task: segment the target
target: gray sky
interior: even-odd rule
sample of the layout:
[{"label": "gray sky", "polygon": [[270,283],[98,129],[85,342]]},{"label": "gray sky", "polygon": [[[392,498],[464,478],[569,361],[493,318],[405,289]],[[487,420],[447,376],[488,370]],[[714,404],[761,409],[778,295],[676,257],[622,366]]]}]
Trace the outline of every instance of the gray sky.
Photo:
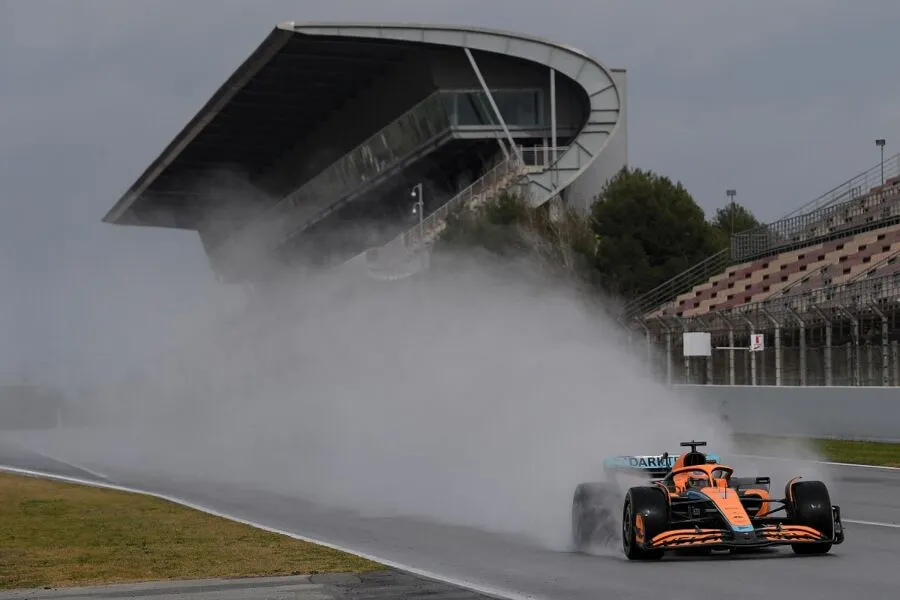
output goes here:
[{"label": "gray sky", "polygon": [[285,20],[415,21],[496,27],[535,34],[579,47],[610,67],[628,69],[630,158],[632,165],[652,169],[683,182],[709,214],[722,204],[725,188],[736,187],[739,199],[765,221],[774,219],[878,162],[874,137],[888,138],[887,156],[900,151],[900,80],[896,76],[896,34],[900,27],[900,4],[895,0],[754,0],[609,0],[605,2],[509,0],[209,1],[0,0],[0,381],[65,365],[76,369],[89,362],[95,370],[140,350],[147,329],[160,330],[160,315],[208,302],[209,274],[195,234],[117,227],[100,223],[103,214],[277,22]]}]

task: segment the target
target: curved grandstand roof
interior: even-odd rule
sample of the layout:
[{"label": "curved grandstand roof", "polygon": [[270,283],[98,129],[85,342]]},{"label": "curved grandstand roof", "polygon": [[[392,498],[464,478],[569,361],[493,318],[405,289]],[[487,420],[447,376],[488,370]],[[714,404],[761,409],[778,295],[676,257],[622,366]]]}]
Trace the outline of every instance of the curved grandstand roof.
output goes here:
[{"label": "curved grandstand roof", "polygon": [[[342,100],[362,92],[368,82],[409,57],[421,44],[466,48],[524,59],[553,69],[577,82],[588,94],[591,112],[586,124],[559,160],[574,154],[579,169],[570,182],[599,155],[619,124],[621,97],[610,70],[582,51],[544,39],[505,31],[466,27],[411,24],[307,23],[284,22],[276,26],[245,62],[227,80],[102,219],[109,223],[195,228],[191,213],[202,211],[201,200],[191,188],[192,180],[214,168],[236,166],[251,176],[265,169],[322,121]],[[165,216],[164,221],[150,218],[151,214]]]}]

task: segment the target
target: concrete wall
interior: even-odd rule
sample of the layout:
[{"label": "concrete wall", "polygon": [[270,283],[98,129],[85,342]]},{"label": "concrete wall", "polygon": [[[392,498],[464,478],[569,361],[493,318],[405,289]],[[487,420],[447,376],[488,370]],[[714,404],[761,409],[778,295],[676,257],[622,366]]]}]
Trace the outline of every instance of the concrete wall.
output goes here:
[{"label": "concrete wall", "polygon": [[587,212],[596,197],[601,191],[606,182],[624,167],[628,165],[627,101],[627,74],[623,69],[612,70],[613,80],[619,88],[621,96],[620,123],[617,130],[602,153],[589,168],[576,179],[567,189],[564,195],[566,204],[571,207],[583,213]]},{"label": "concrete wall", "polygon": [[725,417],[737,433],[787,436],[830,437],[870,440],[900,441],[900,388],[890,387],[806,387],[673,385],[678,392],[699,399],[703,405]]}]

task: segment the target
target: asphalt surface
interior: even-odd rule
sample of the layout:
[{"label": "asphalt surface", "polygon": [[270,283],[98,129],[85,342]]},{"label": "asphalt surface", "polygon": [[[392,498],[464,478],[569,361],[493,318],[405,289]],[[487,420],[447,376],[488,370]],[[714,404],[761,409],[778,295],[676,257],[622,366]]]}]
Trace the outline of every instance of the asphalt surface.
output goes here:
[{"label": "asphalt surface", "polygon": [[129,598],[152,598],[159,600],[373,600],[397,599],[414,600],[421,597],[430,600],[488,600],[489,597],[466,592],[439,582],[425,580],[394,571],[358,575],[316,575],[281,577],[196,580],[50,589],[32,589],[0,592],[0,600],[74,600],[102,598],[106,600],[117,600]]},{"label": "asphalt surface", "polygon": [[[615,547],[591,556],[547,549],[528,539],[501,535],[407,518],[368,518],[311,504],[293,496],[210,481],[104,468],[101,472],[113,483],[170,495],[268,527],[343,546],[388,564],[441,575],[453,583],[472,584],[511,596],[578,600],[608,597],[690,599],[705,597],[755,600],[762,594],[816,600],[895,597],[900,586],[900,570],[895,567],[900,552],[900,470],[818,465],[810,466],[830,484],[834,502],[841,505],[847,541],[823,557],[795,557],[788,547],[749,555],[718,555],[706,558],[671,557],[657,563],[631,563]],[[0,464],[33,468],[44,460],[20,449],[7,456],[8,446],[0,446]],[[777,461],[754,460],[751,465],[758,472],[781,474],[787,467]],[[62,469],[78,469],[68,462],[56,465]]]}]

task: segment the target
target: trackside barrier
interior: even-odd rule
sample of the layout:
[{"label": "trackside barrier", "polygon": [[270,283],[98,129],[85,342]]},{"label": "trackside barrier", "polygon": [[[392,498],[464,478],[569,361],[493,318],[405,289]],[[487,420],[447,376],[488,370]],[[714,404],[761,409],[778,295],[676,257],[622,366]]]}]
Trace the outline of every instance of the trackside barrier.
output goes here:
[{"label": "trackside barrier", "polygon": [[866,387],[853,386],[843,387],[801,387],[702,385],[672,385],[672,389],[700,402],[702,407],[722,416],[736,433],[796,437],[838,438],[877,441],[889,441],[900,442],[900,388]]}]

